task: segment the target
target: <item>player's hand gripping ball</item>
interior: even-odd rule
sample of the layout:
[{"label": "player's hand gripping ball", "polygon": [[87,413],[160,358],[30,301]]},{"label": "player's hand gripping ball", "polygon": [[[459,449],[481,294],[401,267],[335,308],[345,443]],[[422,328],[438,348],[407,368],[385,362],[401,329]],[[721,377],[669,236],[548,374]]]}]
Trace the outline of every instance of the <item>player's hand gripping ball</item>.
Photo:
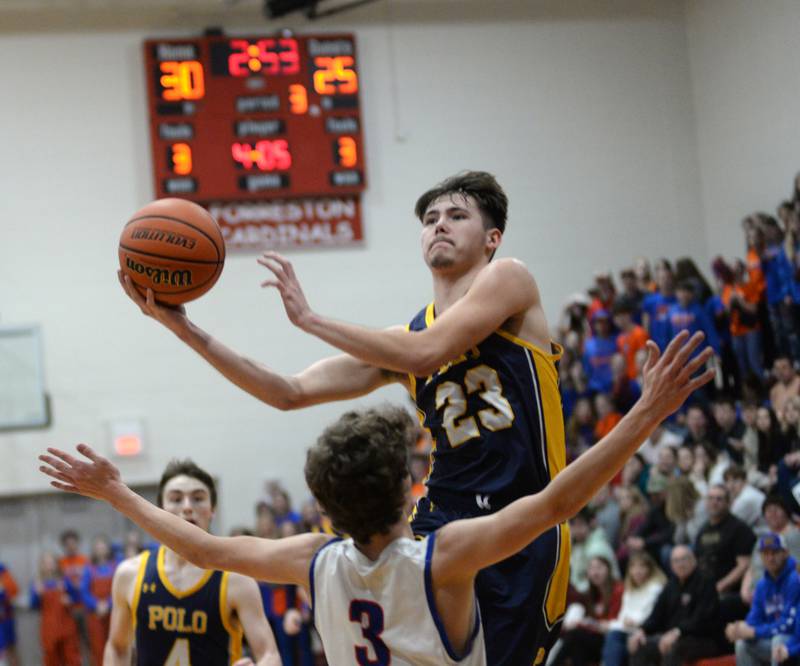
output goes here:
[{"label": "player's hand gripping ball", "polygon": [[168,304],[177,305],[196,299],[212,287],[221,274],[225,257],[225,246],[221,231],[215,220],[204,208],[190,201],[174,198],[166,198],[151,202],[135,213],[123,229],[119,244],[119,259],[122,272],[128,276],[139,291],[145,296],[148,288],[153,289],[155,300]]}]

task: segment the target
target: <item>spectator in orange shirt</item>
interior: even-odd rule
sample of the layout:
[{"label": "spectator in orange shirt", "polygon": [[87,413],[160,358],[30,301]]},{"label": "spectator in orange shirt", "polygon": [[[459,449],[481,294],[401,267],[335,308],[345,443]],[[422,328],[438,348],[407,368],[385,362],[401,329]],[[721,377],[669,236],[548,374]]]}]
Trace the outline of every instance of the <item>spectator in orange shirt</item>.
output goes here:
[{"label": "spectator in orange shirt", "polygon": [[760,382],[763,378],[762,347],[761,327],[758,319],[758,305],[761,295],[758,285],[747,280],[747,267],[739,260],[732,269],[721,257],[717,257],[712,264],[712,269],[722,285],[720,298],[729,315],[729,325],[734,353],[742,381],[749,375],[754,375]]},{"label": "spectator in orange shirt", "polygon": [[68,593],[66,580],[59,568],[58,562],[52,553],[44,553],[40,559],[38,576],[31,586],[30,600],[32,608],[41,610],[40,638],[41,642],[43,666],[81,666],[77,624],[71,612],[72,599]]},{"label": "spectator in orange shirt", "polygon": [[89,558],[84,554],[80,552],[80,535],[74,529],[67,529],[60,536],[60,542],[63,553],[62,557],[58,561],[58,567],[63,574],[70,588],[71,595],[77,598],[77,592],[80,588],[83,577],[84,571],[89,563]]},{"label": "spectator in orange shirt", "polygon": [[619,298],[615,304],[613,311],[614,323],[620,330],[617,340],[617,347],[620,352],[625,357],[628,377],[631,381],[636,379],[638,375],[638,369],[636,361],[636,354],[640,349],[644,349],[649,336],[646,330],[635,322],[636,308],[634,303],[626,298]]},{"label": "spectator in orange shirt", "polygon": [[7,663],[11,666],[18,666],[18,659],[16,649],[16,635],[12,601],[18,593],[18,587],[16,581],[4,564],[0,563],[0,663]]},{"label": "spectator in orange shirt", "polygon": [[742,224],[745,234],[747,249],[746,260],[747,278],[747,282],[751,284],[754,291],[758,296],[758,301],[762,300],[766,285],[766,281],[761,263],[761,255],[764,251],[766,246],[764,234],[756,219],[752,216],[748,216],[743,220]]},{"label": "spectator in orange shirt", "polygon": [[610,396],[604,393],[597,393],[594,398],[595,409],[597,416],[597,420],[594,430],[594,434],[597,442],[610,432],[623,417],[617,410]]}]

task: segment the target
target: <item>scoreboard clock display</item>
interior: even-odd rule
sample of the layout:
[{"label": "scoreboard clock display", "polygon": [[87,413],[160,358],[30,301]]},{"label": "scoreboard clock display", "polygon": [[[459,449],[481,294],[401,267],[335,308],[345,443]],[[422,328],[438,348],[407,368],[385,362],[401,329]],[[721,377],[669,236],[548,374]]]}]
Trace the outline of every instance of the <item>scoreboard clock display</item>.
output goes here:
[{"label": "scoreboard clock display", "polygon": [[359,102],[359,78],[354,35],[336,34],[295,36],[283,34],[270,37],[236,37],[213,35],[196,38],[152,39],[144,42],[156,198],[179,196],[206,205],[213,203],[304,199],[357,195],[365,188],[364,151]]}]

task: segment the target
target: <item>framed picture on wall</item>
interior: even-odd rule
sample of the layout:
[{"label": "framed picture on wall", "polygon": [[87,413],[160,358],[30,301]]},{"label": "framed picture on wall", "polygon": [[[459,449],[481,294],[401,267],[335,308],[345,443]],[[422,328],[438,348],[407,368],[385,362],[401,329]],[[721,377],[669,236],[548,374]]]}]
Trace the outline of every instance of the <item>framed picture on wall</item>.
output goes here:
[{"label": "framed picture on wall", "polygon": [[0,430],[9,430],[46,427],[50,421],[49,401],[45,390],[41,332],[40,325],[8,325],[0,326]]}]

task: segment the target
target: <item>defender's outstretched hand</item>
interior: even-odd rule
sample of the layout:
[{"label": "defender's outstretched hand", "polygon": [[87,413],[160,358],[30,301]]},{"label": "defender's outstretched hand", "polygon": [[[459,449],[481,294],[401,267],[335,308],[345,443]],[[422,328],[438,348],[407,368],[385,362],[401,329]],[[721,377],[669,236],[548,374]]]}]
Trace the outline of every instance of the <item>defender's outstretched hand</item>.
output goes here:
[{"label": "defender's outstretched hand", "polygon": [[714,377],[715,371],[711,367],[695,377],[695,375],[715,353],[711,347],[707,347],[693,358],[692,355],[704,339],[704,335],[698,331],[689,339],[688,331],[682,331],[669,343],[662,356],[657,345],[651,340],[647,342],[648,357],[643,370],[643,386],[640,401],[643,406],[661,415],[662,420],[678,409],[693,392],[707,383]]},{"label": "defender's outstretched hand", "polygon": [[79,494],[96,499],[108,501],[118,491],[124,487],[119,471],[109,460],[98,454],[86,444],[78,444],[77,450],[85,459],[76,458],[62,450],[50,447],[46,450],[51,455],[43,454],[38,457],[45,464],[39,467],[40,471],[54,479],[51,483],[53,487],[68,492]]},{"label": "defender's outstretched hand", "polygon": [[186,311],[184,305],[167,305],[156,302],[152,289],[147,288],[147,293],[144,297],[133,283],[130,277],[118,270],[117,274],[120,283],[128,297],[139,307],[142,313],[158,321],[171,330],[176,330],[177,327],[186,323]]},{"label": "defender's outstretched hand", "polygon": [[261,287],[274,287],[279,291],[288,317],[292,323],[302,329],[308,322],[309,318],[312,313],[291,263],[284,257],[275,251],[267,251],[256,261],[273,273],[274,279],[265,280],[261,283]]}]

